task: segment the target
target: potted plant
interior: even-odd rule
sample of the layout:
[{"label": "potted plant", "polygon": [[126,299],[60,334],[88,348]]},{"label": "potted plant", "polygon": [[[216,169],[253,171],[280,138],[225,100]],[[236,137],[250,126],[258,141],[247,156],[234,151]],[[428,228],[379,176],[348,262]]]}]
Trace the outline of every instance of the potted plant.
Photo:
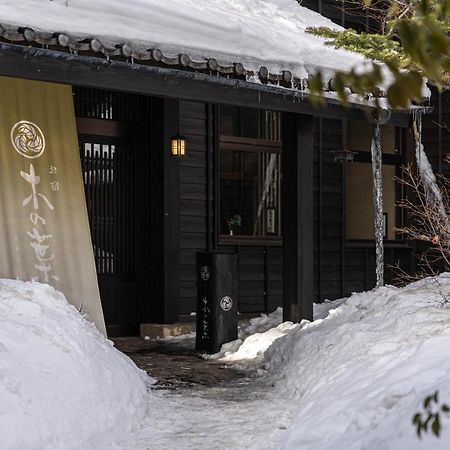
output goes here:
[{"label": "potted plant", "polygon": [[240,227],[242,223],[242,219],[240,215],[236,214],[226,219],[226,223],[229,229],[229,232],[230,236],[233,236],[234,232],[235,231]]}]

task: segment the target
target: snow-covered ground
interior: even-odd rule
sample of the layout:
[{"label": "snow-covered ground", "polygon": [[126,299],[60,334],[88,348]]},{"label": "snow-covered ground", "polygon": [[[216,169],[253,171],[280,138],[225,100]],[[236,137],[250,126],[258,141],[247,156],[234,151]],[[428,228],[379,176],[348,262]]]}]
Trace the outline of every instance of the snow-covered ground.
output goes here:
[{"label": "snow-covered ground", "polygon": [[[320,450],[337,449],[382,449],[403,450],[431,448],[447,449],[450,436],[450,417],[442,417],[443,436],[439,439],[429,434],[419,440],[412,424],[412,416],[418,412],[425,397],[439,390],[442,401],[450,404],[450,309],[446,303],[446,295],[450,300],[450,274],[444,274],[436,279],[427,279],[403,288],[385,287],[371,292],[354,294],[350,298],[315,306],[315,321],[281,325],[281,311],[255,320],[241,331],[241,339],[227,346],[213,358],[250,370],[253,375],[248,384],[230,389],[225,392],[200,392],[188,397],[181,394],[169,396],[171,407],[162,406],[170,418],[157,427],[155,448],[172,443],[174,448],[199,448],[302,449]],[[148,442],[152,428],[149,422],[136,441],[138,448]],[[254,332],[241,343],[250,328]],[[167,394],[160,393],[163,406]],[[284,328],[282,337],[275,331]],[[158,421],[154,414],[150,422]]]},{"label": "snow-covered ground", "polygon": [[411,422],[413,414],[421,410],[421,404],[425,397],[439,390],[442,401],[450,402],[450,305],[445,304],[450,300],[450,274],[444,274],[437,278],[426,279],[403,288],[385,287],[372,292],[355,294],[325,318],[311,323],[275,342],[266,355],[268,375],[275,385],[275,392],[290,397],[299,409],[283,442],[283,449],[383,449],[402,450],[431,448],[436,449],[448,449],[450,436],[450,417],[443,418],[443,436],[439,439],[429,435],[419,441]]},{"label": "snow-covered ground", "polygon": [[73,306],[69,305],[63,296],[48,285],[7,280],[0,280],[0,449],[5,450],[68,450],[72,449],[99,450],[128,436],[142,419],[149,403],[146,385],[152,381],[144,372],[138,369],[130,359],[115,349],[94,326],[83,318]]},{"label": "snow-covered ground", "polygon": [[[117,352],[51,288],[36,284],[0,281],[0,432],[2,449],[31,448],[207,449],[354,449],[447,449],[450,436],[450,417],[442,417],[442,438],[427,435],[419,441],[411,422],[412,416],[421,409],[422,399],[438,390],[443,402],[450,403],[450,309],[446,303],[450,295],[450,273],[434,279],[427,279],[403,288],[386,287],[315,308],[316,321],[281,325],[281,310],[253,321],[241,330],[241,341],[215,357],[248,370],[248,377],[212,388],[173,391],[153,390],[145,396],[145,380],[128,359]],[[121,446],[110,446],[121,437]]]}]

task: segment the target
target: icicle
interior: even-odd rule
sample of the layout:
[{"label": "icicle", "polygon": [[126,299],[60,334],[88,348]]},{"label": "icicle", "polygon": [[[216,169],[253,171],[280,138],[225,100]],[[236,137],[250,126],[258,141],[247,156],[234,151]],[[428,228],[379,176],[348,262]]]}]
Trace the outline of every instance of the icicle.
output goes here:
[{"label": "icicle", "polygon": [[384,237],[383,222],[383,203],[382,180],[382,152],[380,140],[380,124],[378,119],[373,126],[373,130],[371,148],[372,163],[373,183],[374,218],[375,236],[376,260],[376,288],[380,287],[384,285],[384,248],[383,241]]},{"label": "icicle", "polygon": [[428,201],[436,202],[441,218],[445,221],[449,220],[443,203],[442,194],[438,185],[437,186],[436,178],[431,165],[425,152],[422,142],[422,114],[418,111],[414,117],[413,129],[416,143],[415,154],[417,165],[421,179],[425,189],[425,193]]}]

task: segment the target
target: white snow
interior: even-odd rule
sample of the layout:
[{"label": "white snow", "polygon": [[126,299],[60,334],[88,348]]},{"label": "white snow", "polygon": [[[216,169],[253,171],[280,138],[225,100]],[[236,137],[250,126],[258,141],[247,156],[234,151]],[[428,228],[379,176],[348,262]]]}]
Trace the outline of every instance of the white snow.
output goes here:
[{"label": "white snow", "polygon": [[291,331],[300,325],[289,322],[282,322],[282,308],[278,308],[270,314],[263,314],[259,317],[250,319],[249,323],[239,327],[239,337],[237,340],[224,344],[218,353],[210,355],[206,354],[202,356],[206,359],[217,360],[224,363],[237,363],[244,362],[245,366],[236,365],[242,369],[249,368],[250,365],[255,366],[261,365],[264,360],[264,353],[272,344],[275,340]]},{"label": "white snow", "polygon": [[[251,449],[354,450],[358,449],[383,450],[447,449],[450,436],[450,416],[442,418],[443,436],[439,439],[429,434],[419,440],[412,424],[412,416],[418,412],[425,397],[439,390],[442,401],[450,404],[450,310],[442,293],[450,298],[450,274],[444,274],[437,278],[430,278],[402,288],[387,286],[370,292],[354,294],[350,298],[315,306],[315,322],[304,322],[273,342],[256,365],[254,358],[239,360],[240,366],[259,367],[259,376],[254,375],[239,385],[176,393],[158,392],[139,433],[127,443],[129,449],[162,448],[208,449],[212,448]],[[264,330],[256,319],[253,324],[256,334]],[[273,316],[275,327],[280,326]]]},{"label": "white snow", "polygon": [[243,340],[247,338],[247,337],[256,333],[263,333],[283,323],[283,310],[280,306],[276,310],[269,314],[261,314],[260,317],[251,318],[248,324],[244,324],[239,330],[239,338]]},{"label": "white snow", "polygon": [[[260,348],[257,359],[250,351],[238,364],[260,369],[249,377],[232,383],[198,389],[170,391],[157,390],[145,396],[145,378],[125,356],[121,355],[53,289],[43,285],[10,281],[0,281],[0,431],[2,449],[112,448],[111,443],[121,441],[115,449],[207,449],[216,448],[239,449],[357,449],[382,450],[447,449],[450,436],[450,417],[442,416],[442,438],[427,435],[420,441],[410,420],[420,410],[423,399],[438,390],[442,401],[450,404],[450,273],[401,288],[388,286],[315,307],[315,321],[281,325],[281,311],[254,320],[241,331],[240,338],[249,343],[259,335],[269,337],[280,331],[286,333],[272,341],[267,349]],[[131,432],[134,424],[139,428]]]},{"label": "white snow", "polygon": [[0,0],[0,24],[7,25],[27,26],[36,30],[52,32],[63,32],[76,38],[95,37],[107,44],[125,43],[139,49],[158,48],[169,54],[187,53],[194,59],[202,60],[213,57],[224,63],[242,62],[247,69],[257,71],[261,65],[266,65],[273,74],[288,70],[300,78],[305,78],[319,67],[329,76],[337,69],[347,70],[364,65],[364,58],[360,55],[324,46],[324,39],[305,33],[305,28],[325,26],[337,29],[337,25],[317,13],[301,6],[294,0],[135,0],[131,2],[120,0],[22,0],[18,1]]},{"label": "white snow", "polygon": [[270,379],[275,385],[275,394],[289,398],[299,409],[283,442],[283,449],[381,449],[404,450],[430,448],[447,449],[450,436],[450,417],[443,419],[443,436],[439,439],[429,435],[421,441],[417,437],[411,422],[413,414],[419,411],[423,398],[439,389],[442,401],[450,402],[450,310],[440,292],[448,296],[450,292],[450,274],[444,274],[437,278],[429,278],[403,288],[384,287],[371,292],[355,294],[325,318],[306,325],[283,338],[278,339],[266,353],[266,366]]},{"label": "white snow", "polygon": [[299,324],[294,324],[291,322],[285,322],[263,333],[256,333],[247,337],[244,342],[240,341],[241,345],[234,345],[230,348],[225,345],[221,350],[222,355],[218,358],[223,362],[235,362],[245,360],[248,365],[249,360],[257,364],[264,361],[264,353],[276,340],[300,326]]},{"label": "white snow", "polygon": [[[283,322],[283,309],[280,307],[270,314],[261,314],[260,317],[252,318],[249,323],[239,327],[239,337],[237,340],[224,344],[218,353],[210,355],[206,354],[202,356],[206,359],[217,360],[224,363],[239,363],[234,366],[240,369],[250,369],[260,365],[264,362],[265,352],[273,343],[277,339],[304,325],[307,321],[297,324],[290,322]],[[333,301],[326,300],[321,304],[314,304],[314,318],[315,320],[326,316],[331,308],[334,308],[347,299],[342,299]]]},{"label": "white snow", "polygon": [[7,280],[0,280],[0,448],[4,450],[103,449],[118,442],[130,433],[143,418],[147,405],[147,384],[152,380],[128,358],[113,347],[94,326],[83,318],[74,307],[68,304],[63,295],[47,285]]}]

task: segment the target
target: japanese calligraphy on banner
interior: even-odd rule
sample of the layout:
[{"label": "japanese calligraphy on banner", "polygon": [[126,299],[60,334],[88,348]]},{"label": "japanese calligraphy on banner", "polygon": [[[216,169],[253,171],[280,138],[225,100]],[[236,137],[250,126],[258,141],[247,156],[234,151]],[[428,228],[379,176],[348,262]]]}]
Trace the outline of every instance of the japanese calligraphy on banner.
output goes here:
[{"label": "japanese calligraphy on banner", "polygon": [[72,97],[72,90],[70,86],[12,78],[0,77],[0,277],[36,281],[50,284],[65,294],[66,298],[105,334],[105,328],[98,287],[86,208]]}]

